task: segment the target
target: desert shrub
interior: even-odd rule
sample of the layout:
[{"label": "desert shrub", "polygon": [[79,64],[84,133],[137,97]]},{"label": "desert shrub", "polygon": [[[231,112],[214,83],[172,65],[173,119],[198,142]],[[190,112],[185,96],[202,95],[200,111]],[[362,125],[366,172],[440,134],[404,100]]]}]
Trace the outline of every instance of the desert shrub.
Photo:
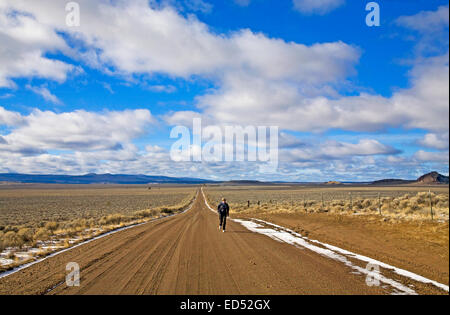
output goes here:
[{"label": "desert shrub", "polygon": [[393,199],[391,203],[391,209],[394,210],[400,210],[401,207],[400,206],[401,201],[396,199]]},{"label": "desert shrub", "polygon": [[127,219],[124,215],[118,214],[112,214],[114,215],[109,215],[102,218],[99,222],[100,225],[114,225],[122,223],[123,221],[127,221]]},{"label": "desert shrub", "polygon": [[401,200],[399,203],[398,207],[403,210],[407,208],[408,208],[409,202],[409,200]]},{"label": "desert shrub", "polygon": [[3,244],[3,240],[4,232],[0,230],[0,251],[2,251],[5,247],[4,242]]},{"label": "desert shrub", "polygon": [[10,232],[8,231],[18,232],[18,228],[17,227],[8,225],[8,227],[7,225],[3,231],[5,233]]},{"label": "desert shrub", "polygon": [[47,222],[44,227],[45,227],[45,229],[49,231],[51,233],[52,233],[58,229],[59,224],[56,222]]},{"label": "desert shrub", "polygon": [[415,196],[411,198],[410,197],[409,204],[410,205],[417,205],[421,204],[421,199],[416,196]]},{"label": "desert shrub", "polygon": [[86,226],[90,228],[92,228],[96,226],[97,224],[96,219],[92,218],[88,219],[86,222]]},{"label": "desert shrub", "polygon": [[86,219],[82,218],[84,219],[79,219],[70,221],[63,224],[60,223],[59,226],[60,231],[59,232],[63,233],[67,233],[67,230],[81,230],[85,229],[90,228],[97,225],[95,222],[97,220],[91,219]]},{"label": "desert shrub", "polygon": [[424,192],[419,192],[415,197],[416,202],[419,204],[423,205],[427,203],[429,199],[428,193]]},{"label": "desert shrub", "polygon": [[422,208],[419,204],[415,203],[412,203],[410,204],[405,208],[406,214],[412,214],[422,209]]},{"label": "desert shrub", "polygon": [[366,199],[361,202],[361,206],[364,208],[368,208],[370,207],[372,203],[370,199]]},{"label": "desert shrub", "polygon": [[17,247],[22,245],[23,243],[23,242],[17,234],[17,233],[13,231],[9,231],[3,236],[3,240],[5,247]]},{"label": "desert shrub", "polygon": [[66,228],[64,231],[66,236],[71,237],[73,237],[77,235],[78,233],[78,231],[74,228]]},{"label": "desert shrub", "polygon": [[146,218],[154,216],[158,213],[156,212],[158,211],[150,209],[148,210],[143,210],[135,212],[135,216],[139,217],[140,218]]},{"label": "desert shrub", "polygon": [[161,211],[161,213],[168,214],[172,214],[173,212],[173,210],[167,208],[163,208]]},{"label": "desert shrub", "polygon": [[23,228],[19,230],[17,234],[25,244],[26,243],[33,241],[33,238],[34,234],[32,229],[28,228]]},{"label": "desert shrub", "polygon": [[437,208],[444,208],[448,209],[449,205],[449,200],[447,195],[443,195],[437,195],[435,199],[434,198],[434,203]]},{"label": "desert shrub", "polygon": [[50,237],[50,232],[45,228],[39,228],[34,235],[34,239],[44,241],[49,239]]},{"label": "desert shrub", "polygon": [[344,202],[346,201],[340,200],[336,203],[337,206],[344,207],[346,203]]},{"label": "desert shrub", "polygon": [[354,207],[355,208],[359,210],[363,209],[364,208],[363,204],[361,200],[356,200],[358,201],[355,201],[353,205]]},{"label": "desert shrub", "polygon": [[78,228],[85,228],[89,227],[88,221],[85,219],[80,219],[73,221],[72,226]]}]

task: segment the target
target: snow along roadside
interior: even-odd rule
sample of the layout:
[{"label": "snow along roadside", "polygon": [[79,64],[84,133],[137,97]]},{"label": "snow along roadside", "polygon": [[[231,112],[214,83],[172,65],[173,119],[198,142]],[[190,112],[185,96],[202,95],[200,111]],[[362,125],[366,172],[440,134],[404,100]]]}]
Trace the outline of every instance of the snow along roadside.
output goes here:
[{"label": "snow along roadside", "polygon": [[154,222],[174,216],[182,214],[190,210],[197,199],[199,194],[197,191],[197,194],[188,207],[183,211],[179,213],[173,214],[155,219],[140,223],[131,225],[117,229],[95,237],[91,239],[87,240],[68,248],[58,251],[57,251],[37,260],[22,265],[14,268],[10,270],[0,273],[0,279],[8,276],[32,266],[33,265],[41,262],[47,259],[58,255],[71,250],[80,246],[87,244],[91,242],[102,238],[125,230],[143,225]]},{"label": "snow along roadside", "polygon": [[[364,274],[368,276],[374,277],[374,271],[354,265],[348,258],[356,259],[363,262],[372,264],[391,271],[396,274],[413,280],[419,282],[427,284],[431,284],[443,290],[449,292],[449,286],[440,283],[411,272],[393,266],[371,258],[361,255],[315,240],[307,238],[296,232],[281,226],[272,223],[257,219],[251,219],[254,221],[249,221],[237,219],[232,219],[232,221],[239,223],[249,230],[253,232],[265,235],[277,241],[286,243],[297,247],[306,248],[321,255],[343,263],[360,274]],[[375,275],[377,279],[381,282],[391,286],[397,291],[395,293],[415,295],[417,293],[412,289],[396,281],[383,276],[380,272]],[[216,211],[209,205],[202,188],[202,193],[207,207],[216,214]],[[255,221],[275,228],[277,229],[266,228],[262,225],[254,222]],[[321,247],[314,245],[319,244]]]}]

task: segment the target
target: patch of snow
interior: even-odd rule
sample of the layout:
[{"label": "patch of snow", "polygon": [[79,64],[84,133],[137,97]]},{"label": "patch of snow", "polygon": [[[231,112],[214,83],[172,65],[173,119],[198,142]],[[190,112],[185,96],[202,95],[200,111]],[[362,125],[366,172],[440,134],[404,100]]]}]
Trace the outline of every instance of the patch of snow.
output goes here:
[{"label": "patch of snow", "polygon": [[[355,271],[368,276],[372,276],[373,272],[367,269],[355,265],[343,255],[341,255],[331,250],[314,245],[302,238],[285,231],[279,231],[267,228],[259,228],[260,225],[256,224],[252,221],[249,221],[234,219],[234,221],[239,223],[251,231],[257,233],[265,235],[275,240],[287,243],[291,245],[303,247],[308,249],[322,256],[338,261],[351,268]],[[389,285],[405,294],[416,295],[415,291],[394,280],[388,278],[378,273],[377,277],[379,281]]]},{"label": "patch of snow", "polygon": [[[309,240],[310,242],[318,244],[328,249],[333,251],[364,262],[373,264],[385,269],[388,269],[399,275],[409,278],[413,280],[427,284],[431,284],[448,292],[449,292],[449,286],[440,283],[408,271],[382,262],[374,259],[345,250],[338,247],[334,246],[315,240]],[[256,220],[258,221],[284,230],[289,233],[301,238],[307,239],[298,233],[280,226],[261,220]]]},{"label": "patch of snow", "polygon": [[15,262],[13,261],[15,260],[4,258],[0,258],[0,265],[5,266],[9,265]]}]

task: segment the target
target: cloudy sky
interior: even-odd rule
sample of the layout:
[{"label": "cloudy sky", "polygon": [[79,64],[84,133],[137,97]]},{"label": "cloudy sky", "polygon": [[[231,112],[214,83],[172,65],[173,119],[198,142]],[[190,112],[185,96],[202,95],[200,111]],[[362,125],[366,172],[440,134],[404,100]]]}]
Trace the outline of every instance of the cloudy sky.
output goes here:
[{"label": "cloudy sky", "polygon": [[[366,25],[366,1],[334,0],[178,0],[78,0],[80,11],[80,26],[67,26],[66,0],[0,0],[0,173],[14,172],[40,174],[120,173],[195,177],[213,179],[247,179],[301,181],[345,180],[356,181],[390,178],[414,178],[433,170],[449,174],[449,1],[428,0],[408,1],[377,1],[381,10],[381,26],[372,28]],[[176,139],[169,138],[172,128],[177,125],[191,126],[193,117],[202,118],[203,125],[279,126],[279,169],[273,174],[261,173],[256,162],[176,162],[171,160],[169,150]]]}]

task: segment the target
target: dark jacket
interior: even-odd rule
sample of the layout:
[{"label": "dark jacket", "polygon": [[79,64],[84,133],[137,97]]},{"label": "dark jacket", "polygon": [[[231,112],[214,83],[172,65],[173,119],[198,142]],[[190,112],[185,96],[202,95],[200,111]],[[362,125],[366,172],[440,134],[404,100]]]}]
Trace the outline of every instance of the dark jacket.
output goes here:
[{"label": "dark jacket", "polygon": [[229,216],[229,205],[225,202],[221,202],[218,206],[218,213],[224,215]]}]

